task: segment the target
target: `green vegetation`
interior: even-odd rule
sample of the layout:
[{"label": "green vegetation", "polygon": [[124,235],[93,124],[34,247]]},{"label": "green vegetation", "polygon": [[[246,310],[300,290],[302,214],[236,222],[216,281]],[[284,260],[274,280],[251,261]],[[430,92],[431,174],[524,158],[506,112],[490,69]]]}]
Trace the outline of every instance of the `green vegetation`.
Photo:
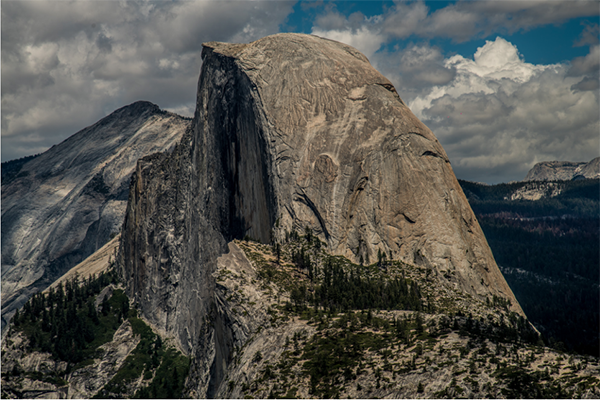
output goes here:
[{"label": "green vegetation", "polygon": [[334,311],[339,309],[344,311],[361,309],[389,309],[422,310],[421,294],[417,284],[397,276],[391,279],[387,279],[381,275],[375,277],[361,276],[363,267],[350,264],[345,258],[329,256],[325,260],[323,268],[323,277],[321,283],[316,285],[314,295],[311,299],[313,304]]},{"label": "green vegetation", "polygon": [[[96,307],[96,300],[98,295],[111,284],[115,284],[119,282],[113,268],[97,277],[92,277],[80,281],[75,278],[45,293],[37,293],[26,303],[21,312],[17,312],[12,321],[14,329],[24,333],[29,340],[29,349],[33,351],[50,352],[55,359],[68,362],[67,370],[61,374],[36,372],[30,374],[29,378],[59,385],[67,385],[65,378],[70,371],[93,364],[93,359],[102,357],[100,346],[112,340],[115,332],[125,320],[129,321],[134,335],[139,337],[140,342],[124,361],[114,377],[96,394],[95,398],[121,398],[133,395],[138,398],[180,398],[189,369],[189,359],[171,346],[164,345],[160,336],[156,335],[137,315],[137,311],[130,308],[128,299],[122,289],[109,290]],[[131,393],[132,384],[144,375],[142,387],[135,393]],[[15,366],[9,375],[18,376],[23,373]]]},{"label": "green vegetation", "polygon": [[528,187],[546,185],[546,182],[520,182],[492,185],[484,185],[472,182],[458,180],[465,193],[474,212],[478,215],[498,214],[503,212],[515,214],[522,218],[561,217],[565,215],[576,217],[598,217],[600,197],[599,187],[600,179],[584,179],[586,180],[552,182],[561,189],[561,193],[553,197],[546,197],[536,201],[522,200],[507,200],[516,190]]},{"label": "green vegetation", "polygon": [[[460,377],[465,385],[458,385],[455,380],[445,389],[436,393],[436,397],[461,397],[467,386],[472,393],[480,393],[484,388],[489,391],[493,386],[481,386],[477,377],[481,368],[496,379],[494,387],[504,388],[504,394],[513,397],[535,397],[539,394],[557,397],[560,393],[560,385],[544,377],[540,371],[532,372],[531,366],[538,343],[537,336],[525,320],[514,313],[510,314],[510,324],[505,325],[477,319],[467,316],[429,316],[429,321],[419,311],[400,316],[395,312],[375,312],[363,310],[330,315],[320,312],[307,322],[316,327],[316,333],[310,336],[303,332],[297,332],[286,342],[284,354],[275,365],[263,365],[259,379],[249,385],[241,385],[245,396],[266,397],[266,392],[260,392],[260,387],[269,387],[269,397],[284,397],[286,388],[302,382],[308,382],[310,395],[319,398],[334,398],[345,397],[344,392],[351,386],[370,392],[393,383],[389,379],[397,374],[417,373],[430,369],[450,368],[462,361],[466,367],[455,371],[453,376]],[[442,339],[452,332],[458,333],[460,337],[469,339],[463,347],[444,347]],[[374,377],[370,386],[363,388],[360,377],[365,374]],[[597,380],[584,379],[585,386],[581,390],[597,385]],[[416,392],[425,391],[426,382],[422,382]],[[259,363],[264,359],[255,355],[253,362]],[[524,395],[516,395],[519,389],[524,389]]]},{"label": "green vegetation", "polygon": [[310,307],[314,311],[322,309],[332,313],[366,309],[383,310],[424,310],[422,295],[418,284],[403,276],[404,265],[398,261],[388,261],[380,251],[377,263],[369,265],[357,265],[343,257],[330,255],[325,252],[323,244],[308,228],[303,236],[294,231],[286,234],[287,240],[284,244],[276,243],[272,246],[264,245],[257,245],[264,252],[273,254],[276,262],[268,262],[263,255],[255,251],[246,244],[241,245],[249,259],[259,268],[259,277],[267,282],[276,284],[282,289],[290,293],[290,302],[286,310],[298,313],[306,312]]},{"label": "green vegetation", "polygon": [[114,333],[123,320],[129,314],[129,302],[122,290],[116,290],[110,298],[105,297],[100,312],[97,312],[94,302],[95,296],[99,294],[103,288],[112,283],[116,282],[116,274],[111,271],[96,278],[92,277],[79,283],[76,279],[68,280],[64,286],[60,283],[56,289],[49,289],[47,293],[37,293],[25,304],[21,312],[17,311],[12,321],[15,330],[23,332],[29,340],[29,348],[33,350],[51,353],[55,359],[68,362],[76,367],[86,360],[94,357],[99,346],[111,340]]},{"label": "green vegetation", "polygon": [[[507,386],[501,390],[502,394],[508,398],[565,398],[569,397],[560,384],[545,376],[540,372],[530,372],[523,368],[516,366],[508,366],[500,368],[495,372],[495,376]],[[548,381],[547,384],[543,384],[543,381]]]}]

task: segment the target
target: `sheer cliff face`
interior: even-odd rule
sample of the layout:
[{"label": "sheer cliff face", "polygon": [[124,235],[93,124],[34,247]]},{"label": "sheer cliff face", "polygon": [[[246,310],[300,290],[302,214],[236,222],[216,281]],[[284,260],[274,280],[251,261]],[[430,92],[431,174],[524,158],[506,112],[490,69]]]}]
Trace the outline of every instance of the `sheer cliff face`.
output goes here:
[{"label": "sheer cliff face", "polygon": [[522,312],[497,267],[482,232],[455,177],[444,150],[430,130],[420,122],[404,104],[389,81],[375,70],[364,56],[347,45],[307,35],[279,34],[246,44],[205,43],[193,129],[172,154],[143,159],[138,164],[130,196],[121,247],[121,267],[130,291],[149,320],[159,329],[178,338],[185,352],[198,354],[226,350],[228,336],[206,320],[216,321],[213,274],[218,256],[226,251],[229,240],[247,236],[266,242],[282,239],[287,231],[310,228],[329,245],[330,251],[357,261],[376,262],[378,250],[393,258],[429,267],[438,278],[473,296],[498,295],[510,299],[516,311]]},{"label": "sheer cliff face", "polygon": [[190,123],[188,119],[160,110],[158,106],[148,102],[137,102],[116,111],[92,126],[84,129],[25,164],[15,177],[2,182],[2,327],[10,314],[27,300],[30,294],[46,287],[68,270],[105,244],[112,234],[119,231],[124,217],[131,175],[139,158],[154,152],[167,150],[180,140]]}]

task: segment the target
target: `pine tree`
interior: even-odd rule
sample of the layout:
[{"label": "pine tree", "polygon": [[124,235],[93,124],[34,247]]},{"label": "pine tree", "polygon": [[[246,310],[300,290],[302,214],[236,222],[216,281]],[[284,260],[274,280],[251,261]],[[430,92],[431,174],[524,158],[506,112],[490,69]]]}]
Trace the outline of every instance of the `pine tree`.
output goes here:
[{"label": "pine tree", "polygon": [[13,323],[15,327],[18,327],[20,323],[20,316],[19,311],[17,308],[16,311],[13,317]]},{"label": "pine tree", "polygon": [[52,329],[51,328],[49,320],[49,316],[47,310],[44,308],[42,312],[42,320],[41,327],[44,332],[48,332]]},{"label": "pine tree", "polygon": [[90,299],[88,302],[88,316],[96,326],[100,323],[98,316],[94,302]]},{"label": "pine tree", "polygon": [[127,318],[127,314],[128,316],[130,306],[129,305],[129,301],[126,297],[123,301],[122,306],[122,311],[124,318]]},{"label": "pine tree", "polygon": [[275,245],[276,260],[277,264],[280,264],[281,254],[281,247],[279,243],[277,242]]},{"label": "pine tree", "polygon": [[176,367],[174,366],[173,370],[172,385],[172,398],[174,398],[178,397],[179,391],[179,377],[178,372]]},{"label": "pine tree", "polygon": [[102,303],[101,310],[102,314],[105,316],[107,316],[110,311],[110,305],[107,299],[108,296],[104,296]]}]

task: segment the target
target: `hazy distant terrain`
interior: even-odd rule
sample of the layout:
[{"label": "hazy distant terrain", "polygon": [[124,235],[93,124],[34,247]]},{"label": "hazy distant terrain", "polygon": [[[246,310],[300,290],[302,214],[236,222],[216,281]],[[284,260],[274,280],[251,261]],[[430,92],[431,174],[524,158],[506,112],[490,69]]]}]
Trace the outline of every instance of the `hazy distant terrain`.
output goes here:
[{"label": "hazy distant terrain", "polygon": [[[600,179],[586,179],[574,181],[540,182],[522,182],[489,186],[465,181],[459,181],[479,221],[498,264],[527,316],[551,343],[559,341],[569,350],[598,356],[599,296],[598,276],[599,266],[600,220],[599,216],[600,194]],[[540,198],[536,200],[527,200],[523,197]]]}]

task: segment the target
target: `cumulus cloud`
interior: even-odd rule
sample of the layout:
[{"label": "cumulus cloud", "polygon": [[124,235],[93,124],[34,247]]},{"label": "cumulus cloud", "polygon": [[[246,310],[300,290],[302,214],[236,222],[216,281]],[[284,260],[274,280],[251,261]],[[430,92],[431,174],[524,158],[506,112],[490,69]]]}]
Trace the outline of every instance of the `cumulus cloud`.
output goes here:
[{"label": "cumulus cloud", "polygon": [[134,1],[118,2],[51,1],[19,2],[2,3],[2,161],[42,151],[118,108],[137,100],[149,100],[164,108],[190,116],[195,108],[196,85],[201,65],[200,52],[202,41],[225,41],[248,42],[276,32],[291,10],[293,2],[265,1],[193,1],[157,2]]},{"label": "cumulus cloud", "polygon": [[569,64],[535,65],[525,62],[514,45],[499,37],[479,48],[472,59],[457,55],[444,60],[444,65],[456,71],[455,77],[446,84],[433,86],[411,100],[408,105],[415,114],[433,130],[449,155],[457,176],[467,179],[478,179],[493,183],[523,177],[535,162],[547,160],[563,160],[586,161],[598,156],[600,123],[598,92],[590,88],[592,84],[580,81],[581,77],[569,76]]},{"label": "cumulus cloud", "polygon": [[[501,38],[486,43],[471,57],[445,56],[442,49],[429,45],[428,38],[445,37],[457,42],[513,33],[548,24],[560,24],[572,18],[598,14],[597,1],[540,0],[536,1],[459,1],[432,12],[423,1],[410,2],[398,1],[378,15],[368,17],[358,11],[347,16],[338,12],[335,3],[301,3],[301,9],[321,10],[312,27],[313,34],[348,43],[363,52],[379,70],[395,84],[402,98],[435,133],[446,149],[459,177],[494,182],[522,178],[534,162],[544,160],[588,160],[598,155],[598,99],[600,55],[597,24],[586,24],[574,45],[590,47],[589,54],[566,63],[551,65],[534,65],[527,63],[514,45]],[[248,42],[276,32],[292,10],[293,1],[173,1],[169,2],[127,1],[65,1],[3,2],[2,7],[2,159],[6,160],[42,151],[121,106],[137,100],[150,100],[164,108],[188,116],[194,113],[196,85],[201,64],[200,49],[203,41]],[[402,47],[391,48],[390,43],[404,38]]]},{"label": "cumulus cloud", "polygon": [[571,66],[568,72],[570,76],[579,76],[583,75],[592,74],[597,75],[600,67],[600,48],[599,44],[591,47],[589,54],[585,56],[576,58],[571,62]]},{"label": "cumulus cloud", "polygon": [[356,30],[347,29],[341,30],[330,30],[326,31],[318,28],[314,28],[311,33],[318,36],[323,37],[345,43],[350,45],[362,52],[367,58],[371,58],[375,52],[379,49],[384,40],[381,35],[371,31],[367,27],[363,27]]},{"label": "cumulus cloud", "polygon": [[[591,1],[580,0],[572,1],[541,0],[539,1],[482,1],[472,2],[464,1],[455,3],[430,13],[427,7],[420,2],[408,4],[400,3],[390,9],[385,18],[386,22],[385,31],[397,37],[406,37],[412,34],[424,37],[445,36],[460,42],[469,40],[475,37],[486,37],[494,33],[510,34],[522,30],[528,30],[534,27],[549,24],[559,24],[574,17],[597,15],[598,11],[597,4]],[[398,18],[404,19],[410,15],[413,20],[410,31],[399,31],[395,22]]]},{"label": "cumulus cloud", "polygon": [[591,91],[598,90],[600,86],[598,78],[590,77],[585,77],[579,82],[571,86],[571,90],[578,91]]},{"label": "cumulus cloud", "polygon": [[389,51],[381,51],[375,54],[371,60],[372,64],[383,74],[392,81],[405,102],[410,102],[423,93],[423,91],[437,85],[444,85],[454,79],[457,70],[452,66],[448,67],[444,64],[444,59],[441,49],[424,44],[411,44],[402,50],[396,49]]}]

